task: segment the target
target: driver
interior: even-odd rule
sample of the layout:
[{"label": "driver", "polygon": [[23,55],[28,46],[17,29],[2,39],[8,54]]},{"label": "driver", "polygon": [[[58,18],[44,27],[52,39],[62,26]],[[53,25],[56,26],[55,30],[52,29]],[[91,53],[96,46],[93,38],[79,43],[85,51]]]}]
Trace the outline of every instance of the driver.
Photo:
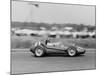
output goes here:
[{"label": "driver", "polygon": [[51,46],[59,45],[61,43],[59,42],[52,43],[51,44],[50,39],[46,39],[45,42],[46,45]]},{"label": "driver", "polygon": [[49,42],[50,44],[50,40],[48,39],[46,39],[45,43],[47,46]]}]

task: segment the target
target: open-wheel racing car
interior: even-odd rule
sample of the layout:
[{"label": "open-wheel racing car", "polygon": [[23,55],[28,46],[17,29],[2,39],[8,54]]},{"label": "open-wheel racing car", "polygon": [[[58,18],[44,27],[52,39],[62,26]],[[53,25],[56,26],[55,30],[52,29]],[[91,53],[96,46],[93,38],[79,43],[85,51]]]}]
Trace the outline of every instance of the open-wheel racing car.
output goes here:
[{"label": "open-wheel racing car", "polygon": [[62,42],[58,42],[50,43],[50,40],[45,40],[44,42],[40,41],[35,42],[35,44],[31,46],[30,50],[34,55],[34,56],[38,57],[42,57],[42,56],[46,55],[46,54],[49,48],[50,51],[50,49],[54,50],[58,50],[63,51],[69,56],[71,57],[76,56],[81,54],[85,54],[86,51],[85,48],[79,46],[74,44],[70,44],[67,46],[63,45],[63,43]]}]

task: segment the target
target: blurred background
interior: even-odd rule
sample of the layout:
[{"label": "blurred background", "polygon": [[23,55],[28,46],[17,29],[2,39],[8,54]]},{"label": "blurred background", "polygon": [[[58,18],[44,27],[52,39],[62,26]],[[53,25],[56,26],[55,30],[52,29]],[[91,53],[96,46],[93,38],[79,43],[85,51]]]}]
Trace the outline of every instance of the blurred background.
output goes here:
[{"label": "blurred background", "polygon": [[78,5],[60,4],[50,3],[32,2],[26,2],[16,1],[12,1],[12,12],[11,29],[11,48],[29,48],[33,42],[37,42],[35,41],[42,39],[46,39],[43,37],[48,37],[53,39],[57,41],[61,41],[65,44],[70,42],[74,43],[74,42],[80,45],[81,45],[86,48],[95,48],[96,46],[96,33],[95,16],[95,6],[90,6]]}]

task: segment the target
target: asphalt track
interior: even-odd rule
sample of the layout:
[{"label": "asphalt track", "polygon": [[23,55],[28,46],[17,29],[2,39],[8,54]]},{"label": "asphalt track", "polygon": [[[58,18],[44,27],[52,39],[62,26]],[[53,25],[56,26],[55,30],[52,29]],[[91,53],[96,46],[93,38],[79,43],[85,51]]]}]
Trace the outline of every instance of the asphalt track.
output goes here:
[{"label": "asphalt track", "polygon": [[96,59],[95,60],[96,56],[96,50],[94,49],[88,49],[86,53],[84,54],[86,55],[82,55],[75,57],[69,57],[65,54],[60,52],[49,52],[47,56],[43,57],[38,57],[38,58],[33,56],[33,54],[27,50],[23,50],[19,49],[17,50],[11,50],[11,73],[13,74],[17,74],[30,73],[45,72],[64,71],[80,70],[95,69],[96,67],[95,63]]}]

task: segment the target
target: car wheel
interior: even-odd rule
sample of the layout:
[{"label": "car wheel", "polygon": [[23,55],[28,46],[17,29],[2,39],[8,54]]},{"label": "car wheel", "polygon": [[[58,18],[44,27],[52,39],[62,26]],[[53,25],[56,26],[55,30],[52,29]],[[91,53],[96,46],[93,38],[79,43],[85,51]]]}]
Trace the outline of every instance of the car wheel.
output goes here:
[{"label": "car wheel", "polygon": [[45,52],[45,50],[43,48],[39,47],[36,48],[34,53],[36,57],[40,57],[44,56]]},{"label": "car wheel", "polygon": [[67,50],[67,54],[72,57],[77,55],[77,51],[75,47],[69,47]]}]

